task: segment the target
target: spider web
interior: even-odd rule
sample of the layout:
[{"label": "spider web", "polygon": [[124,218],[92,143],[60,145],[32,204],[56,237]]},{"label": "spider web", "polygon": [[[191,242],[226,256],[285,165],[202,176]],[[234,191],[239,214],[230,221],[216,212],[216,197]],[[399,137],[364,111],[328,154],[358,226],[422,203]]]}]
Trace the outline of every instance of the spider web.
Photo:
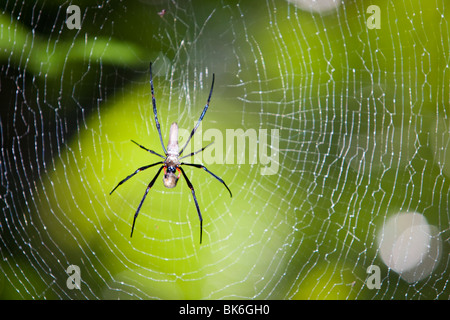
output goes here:
[{"label": "spider web", "polygon": [[[120,3],[80,3],[80,28],[70,29],[65,22],[71,2],[37,1],[30,3],[9,0],[0,5],[1,109],[0,201],[3,205],[0,220],[0,297],[28,299],[328,299],[449,299],[449,283],[449,126],[449,5],[443,0],[424,3],[417,1],[289,1],[148,1]],[[203,216],[203,243],[199,245],[199,223],[191,193],[182,177],[175,189],[165,189],[160,176],[141,209],[132,239],[130,234],[133,215],[157,167],[143,171],[109,194],[116,184],[139,167],[161,160],[135,146],[131,139],[162,154],[151,107],[148,63],[154,61],[154,85],[163,137],[166,144],[171,123],[179,122],[181,145],[203,109],[214,73],[217,79],[209,109],[187,152],[193,152],[215,139],[214,145],[192,159],[224,179],[234,194],[231,199],[224,187],[201,169],[184,167],[194,186]],[[78,266],[79,276],[71,271],[70,266]],[[237,144],[245,133],[245,145]]]}]

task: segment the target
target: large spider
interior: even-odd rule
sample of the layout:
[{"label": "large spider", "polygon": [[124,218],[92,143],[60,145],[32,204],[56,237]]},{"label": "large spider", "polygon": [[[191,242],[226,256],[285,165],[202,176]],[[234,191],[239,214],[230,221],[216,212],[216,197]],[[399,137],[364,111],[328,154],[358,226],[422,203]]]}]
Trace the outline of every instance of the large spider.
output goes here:
[{"label": "large spider", "polygon": [[116,187],[110,192],[110,195],[122,184],[138,173],[149,168],[160,164],[162,165],[148,185],[141,201],[134,216],[130,237],[132,237],[137,216],[148,193],[162,170],[164,169],[164,173],[163,182],[165,187],[170,188],[175,187],[181,173],[185,179],[188,186],[191,190],[197,211],[200,222],[200,245],[202,241],[202,227],[203,221],[202,217],[193,186],[183,170],[182,165],[190,166],[203,169],[210,174],[224,185],[232,198],[232,193],[224,181],[206,168],[205,166],[198,164],[180,162],[180,160],[194,155],[202,151],[213,143],[211,143],[199,150],[184,156],[180,158],[187,145],[196,131],[202,120],[209,106],[214,84],[214,73],[213,75],[211,87],[208,99],[198,121],[192,130],[183,148],[179,152],[178,139],[178,126],[176,122],[171,124],[168,143],[166,149],[164,145],[161,133],[160,126],[157,116],[156,99],[155,101],[152,73],[152,63],[150,63],[150,81],[154,116],[156,125],[161,143],[165,156],[158,153],[143,146],[132,140],[131,141],[143,149],[164,159],[165,160],[138,168],[136,171],[118,183]]}]

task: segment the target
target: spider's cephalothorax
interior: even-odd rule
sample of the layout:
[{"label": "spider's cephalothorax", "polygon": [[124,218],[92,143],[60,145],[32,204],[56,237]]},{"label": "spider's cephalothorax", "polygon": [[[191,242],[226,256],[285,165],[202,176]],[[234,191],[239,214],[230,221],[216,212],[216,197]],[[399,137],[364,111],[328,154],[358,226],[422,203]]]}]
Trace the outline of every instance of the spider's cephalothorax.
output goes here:
[{"label": "spider's cephalothorax", "polygon": [[148,193],[162,170],[164,170],[163,182],[165,187],[170,188],[175,188],[181,174],[185,178],[186,182],[192,193],[200,222],[200,244],[202,241],[202,217],[193,186],[182,168],[183,165],[190,166],[203,169],[210,174],[224,185],[232,197],[231,191],[223,180],[214,174],[201,164],[186,163],[180,162],[181,159],[192,156],[202,151],[211,144],[208,145],[197,151],[181,157],[182,154],[201,122],[209,106],[214,84],[214,73],[213,75],[211,87],[208,99],[198,121],[192,130],[183,148],[179,151],[178,140],[178,126],[176,122],[172,123],[170,130],[168,143],[166,149],[163,142],[160,126],[157,116],[156,100],[155,100],[152,75],[152,65],[150,62],[150,80],[154,117],[160,140],[165,156],[162,155],[152,150],[148,149],[132,140],[131,141],[143,149],[165,160],[138,168],[136,171],[118,183],[116,187],[109,193],[112,194],[116,188],[125,182],[139,172],[157,165],[162,165],[159,169],[154,177],[148,185],[141,201],[135,213],[130,236],[132,237],[137,216]]},{"label": "spider's cephalothorax", "polygon": [[175,187],[180,176],[179,173],[177,176],[176,172],[177,170],[175,167],[171,166],[169,166],[165,171],[163,179],[164,186],[167,188],[173,188]]}]

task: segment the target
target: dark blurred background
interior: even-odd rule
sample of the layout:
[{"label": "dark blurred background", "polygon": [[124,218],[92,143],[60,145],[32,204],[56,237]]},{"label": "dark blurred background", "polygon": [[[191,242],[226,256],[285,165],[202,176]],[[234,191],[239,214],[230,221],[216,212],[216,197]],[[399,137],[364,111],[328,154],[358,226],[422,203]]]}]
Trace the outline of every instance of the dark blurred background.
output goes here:
[{"label": "dark blurred background", "polygon": [[[106,298],[147,299],[448,299],[450,134],[449,7],[447,1],[339,1],[193,1],[141,1],[132,3],[77,1],[0,2],[0,136],[1,142],[0,165],[0,299],[99,299]],[[152,115],[148,62],[154,62],[155,92],[164,139],[173,120],[188,131],[194,124],[205,104],[213,73],[217,79],[211,106],[202,124],[203,132],[217,132],[214,153],[231,160],[207,164],[209,169],[224,179],[234,193],[231,200],[224,188],[201,170],[189,169],[204,217],[204,243],[198,244],[198,219],[189,189],[182,181],[176,189],[168,190],[158,181],[142,208],[133,238],[129,237],[132,217],[154,171],[140,174],[109,196],[112,187],[140,166],[157,161],[129,142],[131,138],[159,152],[160,146]],[[260,152],[252,162],[250,151],[256,145],[261,148],[265,137],[275,170],[264,176]],[[257,134],[256,142],[247,137],[245,147],[228,144],[227,129]],[[81,289],[69,288],[72,265],[79,266]],[[79,28],[70,29],[66,20],[78,18],[66,10],[72,5],[79,7]],[[371,288],[370,265],[379,267],[378,281]],[[195,144],[201,146],[209,142],[206,136]],[[279,134],[278,146],[270,132]]]}]

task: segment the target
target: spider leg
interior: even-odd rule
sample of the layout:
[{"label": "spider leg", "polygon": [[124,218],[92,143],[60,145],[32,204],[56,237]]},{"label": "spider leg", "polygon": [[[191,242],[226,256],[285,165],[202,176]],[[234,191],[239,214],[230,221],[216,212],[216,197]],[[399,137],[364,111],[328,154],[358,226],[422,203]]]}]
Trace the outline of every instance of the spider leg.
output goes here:
[{"label": "spider leg", "polygon": [[179,164],[181,165],[185,165],[194,167],[203,169],[210,174],[224,185],[229,192],[230,193],[230,197],[232,197],[232,194],[230,190],[224,181],[216,175],[210,171],[204,166],[199,164],[183,163]]},{"label": "spider leg", "polygon": [[159,164],[163,164],[163,162],[159,162],[152,164],[148,165],[138,168],[135,172],[128,176],[117,184],[115,188],[110,192],[110,195],[122,184],[141,171],[145,170],[151,167]]},{"label": "spider leg", "polygon": [[211,143],[199,150],[188,155],[186,155],[178,159],[179,160],[192,156],[203,151],[208,147],[214,143],[214,141],[211,142]]},{"label": "spider leg", "polygon": [[202,120],[209,106],[210,101],[214,85],[214,81],[215,77],[213,73],[212,80],[212,82],[210,91],[208,99],[206,104],[203,110],[197,123],[193,129],[192,129],[191,133],[184,146],[179,153],[180,156],[184,150],[189,142],[196,131]]},{"label": "spider leg", "polygon": [[160,168],[152,180],[149,184],[140,203],[134,216],[133,223],[131,231],[130,237],[132,237],[136,220],[137,217],[145,199],[149,191],[152,187],[154,183],[159,175],[161,171],[165,166],[161,166]]},{"label": "spider leg", "polygon": [[150,61],[150,83],[151,87],[152,101],[154,116],[156,125],[159,135],[161,143],[163,149],[165,154],[167,155],[167,152],[163,142],[160,126],[157,116],[156,100],[154,95],[154,91],[152,73],[152,64]]},{"label": "spider leg", "polygon": [[191,190],[195,204],[200,222],[200,245],[202,242],[202,227],[203,221],[199,206],[197,201],[195,193],[194,188],[190,181],[186,175],[184,171],[181,167],[178,167],[180,170],[186,181],[188,186]]},{"label": "spider leg", "polygon": [[162,158],[165,159],[165,157],[152,150],[148,149],[134,141],[135,140],[130,140],[141,148],[149,152]]}]

